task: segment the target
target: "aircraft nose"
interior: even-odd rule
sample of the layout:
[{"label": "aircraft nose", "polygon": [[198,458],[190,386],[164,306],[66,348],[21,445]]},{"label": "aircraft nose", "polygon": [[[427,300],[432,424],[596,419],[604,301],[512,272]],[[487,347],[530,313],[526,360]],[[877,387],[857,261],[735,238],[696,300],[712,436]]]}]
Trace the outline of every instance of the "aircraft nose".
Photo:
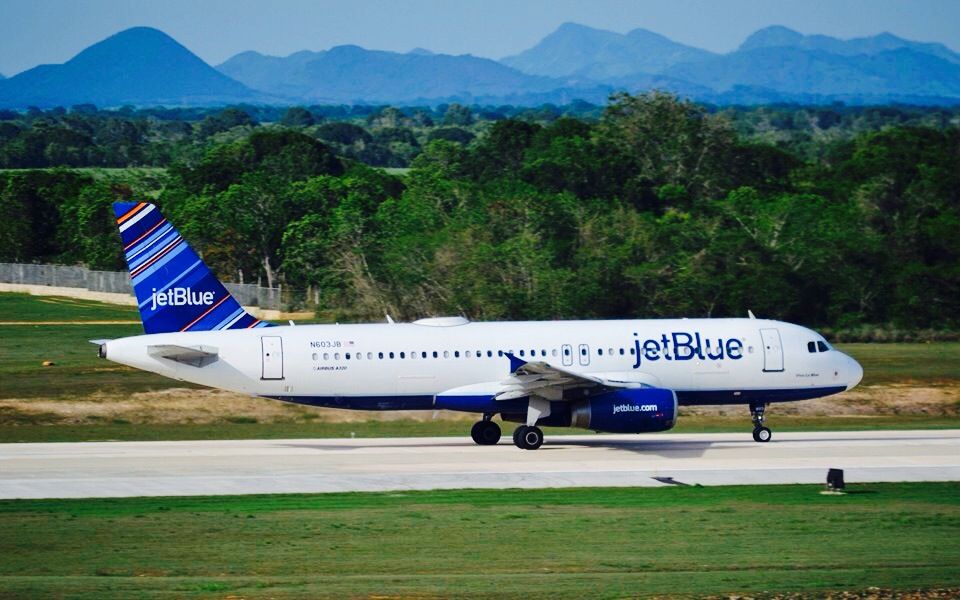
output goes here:
[{"label": "aircraft nose", "polygon": [[849,382],[846,390],[852,389],[858,385],[862,379],[864,373],[861,365],[856,360],[849,356],[844,355],[848,364],[846,370],[849,374]]}]

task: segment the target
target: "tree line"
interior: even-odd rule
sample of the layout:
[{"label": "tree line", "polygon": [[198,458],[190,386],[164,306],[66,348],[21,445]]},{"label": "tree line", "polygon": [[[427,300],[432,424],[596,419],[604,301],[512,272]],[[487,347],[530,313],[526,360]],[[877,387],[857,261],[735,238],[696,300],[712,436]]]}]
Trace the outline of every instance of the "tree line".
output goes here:
[{"label": "tree line", "polygon": [[[163,176],[103,175],[67,170],[7,172],[0,175],[0,250],[3,260],[81,262],[96,268],[121,268],[122,260],[109,206],[114,199],[152,197],[222,278],[320,289],[322,305],[344,320],[462,313],[474,319],[743,316],[748,308],[759,315],[841,330],[873,325],[950,330],[960,322],[960,127],[938,111],[922,111],[900,123],[867,127],[868,113],[834,113],[860,122],[864,130],[830,138],[821,128],[777,140],[744,132],[743,119],[659,93],[615,96],[597,117],[503,118],[459,127],[473,138],[424,140],[402,175],[375,168],[342,150],[349,138],[328,142],[310,133],[309,126],[255,127],[233,138],[207,145],[199,156],[173,161]],[[751,118],[767,124],[778,109],[751,110]],[[810,124],[815,109],[794,110],[792,121]],[[410,114],[375,112],[400,127]]]}]

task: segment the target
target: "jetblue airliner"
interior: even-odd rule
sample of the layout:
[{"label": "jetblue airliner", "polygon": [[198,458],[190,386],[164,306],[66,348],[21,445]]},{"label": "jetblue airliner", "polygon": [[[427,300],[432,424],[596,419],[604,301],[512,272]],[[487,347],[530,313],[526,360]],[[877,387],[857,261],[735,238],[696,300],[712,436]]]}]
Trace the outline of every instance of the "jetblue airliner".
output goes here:
[{"label": "jetblue airliner", "polygon": [[146,335],[98,341],[100,357],[179,380],[299,404],[359,410],[453,410],[480,414],[471,435],[478,445],[498,444],[502,431],[492,417],[518,423],[512,438],[518,448],[534,450],[544,442],[540,426],[567,426],[614,433],[658,432],[671,429],[677,421],[678,405],[742,404],[749,407],[756,442],[769,442],[772,431],[764,425],[764,409],[771,403],[818,398],[851,389],[860,382],[864,371],[854,359],[832,348],[822,336],[806,328],[783,322],[751,318],[503,322],[473,323],[462,317],[425,318],[409,323],[279,326],[259,320],[243,309],[154,205],[147,203],[115,203],[114,209]]}]

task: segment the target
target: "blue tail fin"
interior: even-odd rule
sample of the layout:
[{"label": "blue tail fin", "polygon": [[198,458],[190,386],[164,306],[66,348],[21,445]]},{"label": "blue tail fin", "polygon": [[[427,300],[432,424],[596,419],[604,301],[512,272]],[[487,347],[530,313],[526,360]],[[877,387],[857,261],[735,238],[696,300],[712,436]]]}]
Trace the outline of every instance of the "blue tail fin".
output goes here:
[{"label": "blue tail fin", "polygon": [[272,325],[247,314],[176,230],[153,204],[127,202],[113,205],[144,329],[147,334],[183,331],[202,331],[259,327]]}]

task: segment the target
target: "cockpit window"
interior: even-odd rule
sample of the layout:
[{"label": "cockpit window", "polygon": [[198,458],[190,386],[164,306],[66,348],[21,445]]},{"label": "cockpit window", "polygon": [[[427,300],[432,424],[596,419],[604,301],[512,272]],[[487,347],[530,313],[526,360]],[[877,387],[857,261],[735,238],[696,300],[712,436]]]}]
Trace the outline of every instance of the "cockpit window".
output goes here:
[{"label": "cockpit window", "polygon": [[820,352],[825,352],[829,350],[830,349],[828,345],[823,341],[818,341],[817,343],[817,347]]},{"label": "cockpit window", "polygon": [[809,353],[816,353],[817,351],[816,342],[812,341],[811,341],[807,343],[807,348]]}]

